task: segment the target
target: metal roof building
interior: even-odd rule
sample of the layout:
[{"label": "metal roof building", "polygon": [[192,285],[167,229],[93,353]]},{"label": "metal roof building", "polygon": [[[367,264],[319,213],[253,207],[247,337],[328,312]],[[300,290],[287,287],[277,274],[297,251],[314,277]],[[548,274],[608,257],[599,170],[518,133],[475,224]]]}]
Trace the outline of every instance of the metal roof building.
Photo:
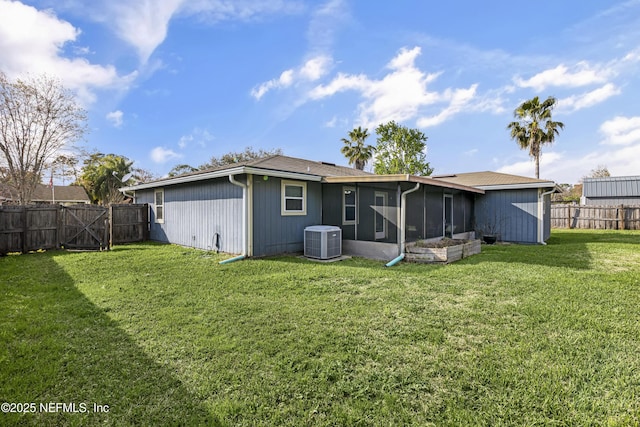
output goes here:
[{"label": "metal roof building", "polygon": [[581,203],[585,205],[613,206],[616,205],[640,205],[640,176],[621,176],[617,177],[583,178],[583,193]]}]

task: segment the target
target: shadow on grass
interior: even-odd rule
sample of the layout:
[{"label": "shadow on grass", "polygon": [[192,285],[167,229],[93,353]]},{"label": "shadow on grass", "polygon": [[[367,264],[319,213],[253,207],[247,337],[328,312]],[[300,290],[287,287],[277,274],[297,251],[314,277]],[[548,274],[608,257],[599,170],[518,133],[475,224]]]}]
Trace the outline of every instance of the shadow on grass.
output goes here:
[{"label": "shadow on grass", "polygon": [[[21,270],[25,264],[16,257],[0,258],[0,382],[0,402],[35,403],[35,413],[0,413],[0,425],[213,425],[220,424],[189,392],[173,374],[169,368],[154,361],[102,310],[97,307],[76,288],[72,279],[56,264],[52,253],[19,256],[30,257],[30,271]],[[101,405],[104,412],[94,412],[94,404]],[[52,412],[46,412],[39,404],[44,404]],[[50,407],[52,402],[67,405]]]}]

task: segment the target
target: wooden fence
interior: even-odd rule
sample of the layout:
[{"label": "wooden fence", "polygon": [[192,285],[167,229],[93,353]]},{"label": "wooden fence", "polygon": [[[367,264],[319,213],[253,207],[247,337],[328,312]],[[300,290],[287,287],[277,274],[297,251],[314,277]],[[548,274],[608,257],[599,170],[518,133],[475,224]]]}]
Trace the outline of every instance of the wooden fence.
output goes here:
[{"label": "wooden fence", "polygon": [[0,255],[12,252],[20,252],[24,253],[41,249],[54,249],[58,248],[108,250],[112,244],[118,244],[148,240],[148,206],[144,204],[112,205],[108,208],[94,205],[81,205],[65,206],[55,205],[0,206]]},{"label": "wooden fence", "polygon": [[636,230],[640,229],[640,206],[629,206],[621,205],[617,206],[563,205],[551,205],[551,224],[552,228],[604,229],[627,230]]}]

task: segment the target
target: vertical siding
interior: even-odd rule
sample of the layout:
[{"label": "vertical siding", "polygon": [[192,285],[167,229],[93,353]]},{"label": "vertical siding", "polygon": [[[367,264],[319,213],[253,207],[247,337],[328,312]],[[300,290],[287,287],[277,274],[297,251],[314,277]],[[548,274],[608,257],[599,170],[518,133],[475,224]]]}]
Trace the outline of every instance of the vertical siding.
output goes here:
[{"label": "vertical siding", "polygon": [[585,178],[583,184],[583,193],[586,205],[607,206],[612,206],[624,204],[627,205],[636,205],[640,204],[640,176],[628,176],[626,177]]},{"label": "vertical siding", "polygon": [[255,176],[253,180],[253,256],[266,256],[284,253],[303,252],[304,228],[308,226],[322,224],[322,191],[321,184],[317,182],[307,182],[306,215],[290,215],[282,216],[281,211],[281,179],[272,177],[265,180],[260,176]]},{"label": "vertical siding", "polygon": [[497,227],[503,241],[527,243],[537,243],[538,189],[526,190],[512,190],[488,191],[483,195],[477,196],[475,207],[476,229],[487,232],[487,228],[493,225]]},{"label": "vertical siding", "polygon": [[619,197],[615,198],[595,197],[585,198],[585,205],[594,206],[617,206],[621,205],[632,206],[636,206],[640,205],[640,197]]},{"label": "vertical siding", "polygon": [[150,203],[150,240],[177,244],[207,250],[214,250],[217,238],[220,251],[228,253],[241,253],[243,248],[242,241],[242,188],[232,184],[225,177],[215,180],[163,187],[164,191],[164,223],[160,224],[155,222],[154,206],[154,190],[136,191],[136,203]]}]

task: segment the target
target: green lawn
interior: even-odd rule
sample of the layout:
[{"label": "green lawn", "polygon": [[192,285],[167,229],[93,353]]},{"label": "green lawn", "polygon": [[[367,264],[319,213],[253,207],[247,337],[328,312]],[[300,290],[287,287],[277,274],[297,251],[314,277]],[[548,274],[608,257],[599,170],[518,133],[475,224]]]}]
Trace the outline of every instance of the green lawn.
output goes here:
[{"label": "green lawn", "polygon": [[[279,425],[575,425],[638,426],[640,422],[640,232],[554,231],[548,246],[484,245],[480,254],[450,265],[422,265],[403,263],[388,269],[380,262],[356,259],[323,265],[291,256],[218,265],[222,256],[170,245],[144,244],[120,246],[103,253],[50,252],[0,258],[0,402],[37,403],[37,413],[0,414],[0,425]],[[87,404],[85,413],[43,412],[38,405],[53,403]],[[93,404],[109,405],[109,413],[93,413]]]}]

